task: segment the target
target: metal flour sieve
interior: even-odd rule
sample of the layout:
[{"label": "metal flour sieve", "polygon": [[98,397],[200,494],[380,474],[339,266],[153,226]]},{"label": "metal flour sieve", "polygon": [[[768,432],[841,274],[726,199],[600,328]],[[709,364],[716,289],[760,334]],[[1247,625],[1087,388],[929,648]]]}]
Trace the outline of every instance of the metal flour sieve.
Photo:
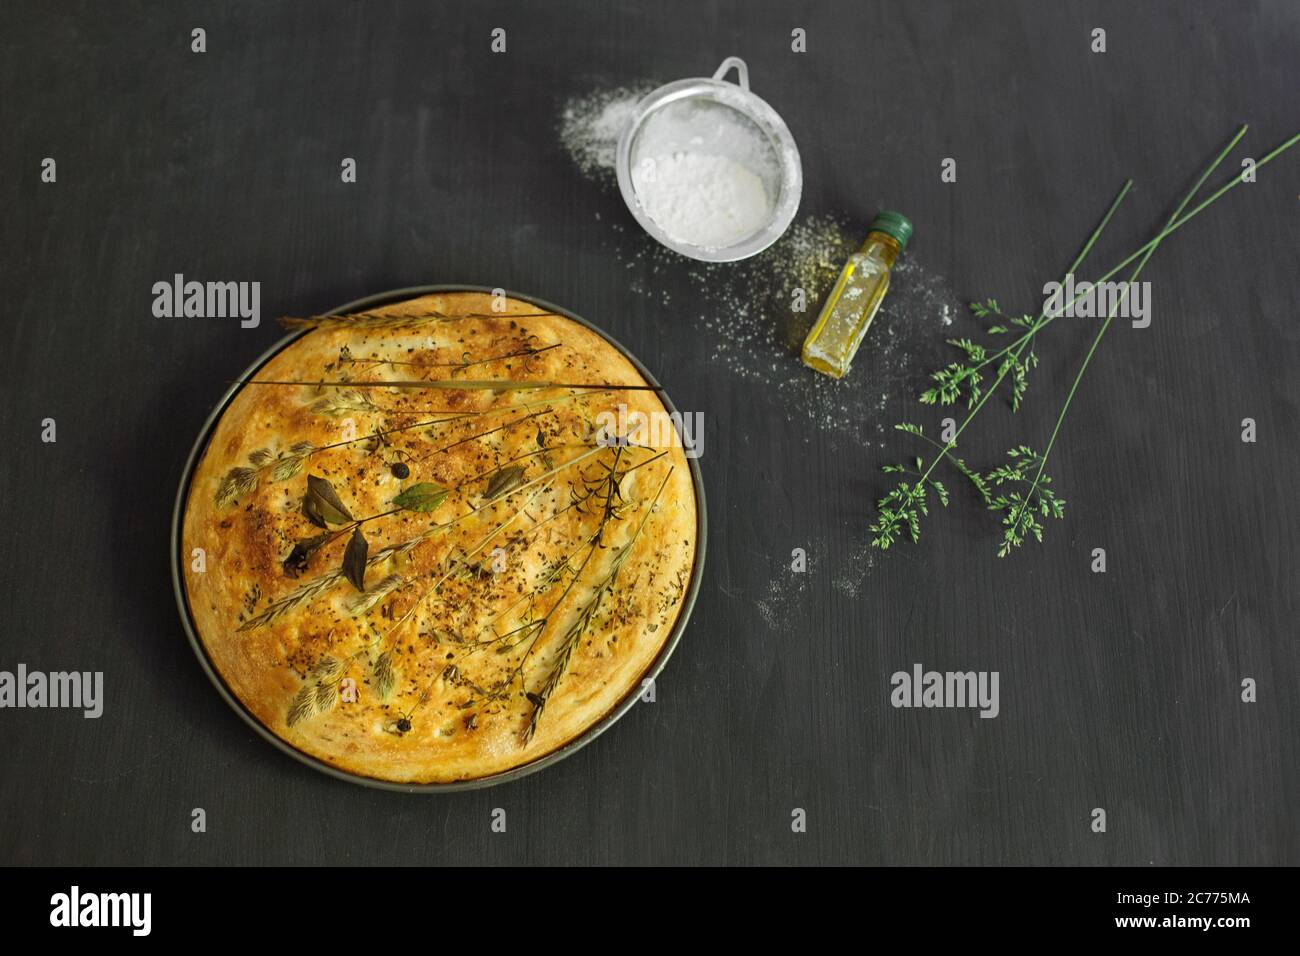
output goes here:
[{"label": "metal flour sieve", "polygon": [[[698,260],[717,262],[741,260],[767,248],[785,232],[798,209],[803,184],[799,153],[787,125],[770,105],[749,90],[747,65],[738,57],[727,57],[711,78],[688,78],[659,87],[638,102],[619,140],[616,167],[621,194],[633,216],[652,237],[676,252]],[[632,171],[655,160],[655,154],[695,151],[721,155],[749,169],[761,179],[771,210],[766,223],[748,235],[724,247],[708,248],[687,243],[671,235],[649,216],[638,195]],[[722,79],[733,67],[738,73],[738,84]]]}]

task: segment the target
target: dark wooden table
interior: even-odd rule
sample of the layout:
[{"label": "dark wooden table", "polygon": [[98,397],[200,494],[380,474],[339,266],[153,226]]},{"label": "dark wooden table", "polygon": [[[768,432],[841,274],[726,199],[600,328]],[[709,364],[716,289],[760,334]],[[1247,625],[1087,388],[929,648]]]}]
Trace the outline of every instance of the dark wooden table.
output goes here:
[{"label": "dark wooden table", "polygon": [[[947,334],[976,334],[971,316],[914,318],[917,289],[890,302],[848,381],[810,385],[785,345],[799,319],[780,308],[746,320],[766,333],[739,352],[705,325],[728,327],[730,303],[707,288],[749,273],[701,268],[655,251],[607,185],[579,173],[558,141],[557,118],[568,98],[605,86],[707,74],[728,54],[747,58],[754,88],[785,116],[803,153],[803,216],[834,215],[858,231],[882,205],[907,212],[917,227],[907,259],[954,302],[989,296],[1034,311],[1127,176],[1137,184],[1091,261],[1107,267],[1145,240],[1240,122],[1253,128],[1216,183],[1297,130],[1297,3],[1077,2],[586,5],[555,3],[113,5],[47,4],[9,11],[0,44],[4,348],[0,669],[103,670],[107,700],[101,720],[57,710],[0,710],[0,861],[8,863],[525,863],[1255,864],[1298,863],[1297,575],[1299,151],[1284,157],[1166,242],[1151,261],[1152,326],[1111,328],[1075,401],[1049,468],[1070,509],[1043,542],[999,561],[995,522],[950,475],[954,506],[928,521],[921,544],[874,557],[866,547],[872,500],[888,486],[878,467],[911,451],[887,426],[906,417],[937,430],[942,413],[913,401]],[[691,626],[648,704],[568,761],[511,786],[444,797],[374,792],[317,775],[260,741],[213,693],[180,630],[168,575],[168,520],[185,454],[224,385],[279,336],[273,316],[317,312],[371,292],[425,282],[464,282],[524,290],[567,306],[627,343],[707,425],[704,471],[711,519],[708,567]],[[1080,320],[1046,332],[1028,401],[1017,417],[993,404],[962,441],[966,458],[987,468],[1016,440],[1042,446],[1096,324]],[[919,662],[929,669],[999,671],[1001,714],[891,708],[889,675]],[[243,330],[235,320],[154,318],[151,286],[180,272],[193,279],[261,281],[263,325]],[[343,156],[358,159],[358,183],[339,182]],[[943,158],[958,160],[958,182],[939,181]],[[490,52],[492,28],[507,29],[507,53]],[[807,573],[790,571],[791,549],[807,549]],[[508,810],[507,833],[490,832],[493,808]],[[192,28],[207,30],[207,53],[190,52]],[[42,158],[56,158],[57,182],[41,183]],[[807,53],[791,52],[792,29],[807,30]],[[1258,702],[1241,702],[1242,679],[1257,681]],[[1108,31],[1105,54],[1089,50],[1095,27]],[[1106,549],[1107,573],[1091,572],[1093,548]],[[791,832],[793,809],[807,811],[807,833]],[[44,418],[56,419],[57,443],[41,442]],[[1257,422],[1257,442],[1242,443],[1242,419]],[[1096,807],[1107,810],[1106,833],[1089,829]],[[900,336],[887,364],[876,344]],[[208,831],[190,831],[199,806]]]}]

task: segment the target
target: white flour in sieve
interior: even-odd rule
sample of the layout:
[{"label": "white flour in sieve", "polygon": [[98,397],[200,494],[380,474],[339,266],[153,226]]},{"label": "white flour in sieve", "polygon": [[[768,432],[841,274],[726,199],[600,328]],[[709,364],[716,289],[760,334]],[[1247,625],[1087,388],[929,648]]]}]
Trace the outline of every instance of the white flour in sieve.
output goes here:
[{"label": "white flour in sieve", "polygon": [[706,249],[724,248],[748,237],[761,229],[771,218],[772,206],[761,178],[745,166],[726,156],[681,151],[644,160],[631,171],[638,201],[652,220],[675,240]]},{"label": "white flour in sieve", "polygon": [[764,134],[738,110],[722,102],[690,99],[655,109],[637,132],[630,172],[638,204],[654,222],[676,242],[711,250],[730,246],[760,231],[771,219],[775,208],[771,191],[779,190],[780,172],[773,149]]}]

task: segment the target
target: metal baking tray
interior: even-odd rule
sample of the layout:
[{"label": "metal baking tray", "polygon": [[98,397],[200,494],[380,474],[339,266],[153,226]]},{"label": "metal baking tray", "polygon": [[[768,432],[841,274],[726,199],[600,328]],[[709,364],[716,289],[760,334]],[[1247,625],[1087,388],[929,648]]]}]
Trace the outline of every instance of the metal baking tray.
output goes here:
[{"label": "metal baking tray", "polygon": [[[183,627],[200,665],[223,699],[250,726],[272,745],[300,762],[333,777],[369,787],[399,792],[451,792],[478,789],[514,781],[558,763],[598,737],[632,708],[642,691],[640,682],[610,711],[576,738],[561,747],[526,764],[486,777],[444,783],[414,784],[387,781],[343,771],[290,745],[258,720],[227,687],[210,660],[192,620],[181,572],[187,563],[180,541],[184,511],[192,475],[219,419],[241,386],[238,382],[227,391],[204,422],[183,470],[173,510],[170,540],[170,558],[173,588]],[[681,611],[662,649],[641,679],[658,677],[677,645],[689,620],[701,584],[707,541],[707,515],[702,477],[697,458],[688,458],[697,508],[697,543],[693,568]],[[478,292],[490,294],[499,290],[469,285],[429,285],[392,290],[352,301],[326,314],[340,314],[371,309],[428,294],[451,292]],[[573,313],[536,297],[503,290],[507,296],[569,319],[592,330],[622,353],[651,386],[660,384],[630,351],[591,323]],[[311,332],[309,328],[288,334],[264,353],[240,376],[239,383],[253,377],[269,360],[296,339]],[[677,410],[663,391],[658,394],[669,413]]]}]

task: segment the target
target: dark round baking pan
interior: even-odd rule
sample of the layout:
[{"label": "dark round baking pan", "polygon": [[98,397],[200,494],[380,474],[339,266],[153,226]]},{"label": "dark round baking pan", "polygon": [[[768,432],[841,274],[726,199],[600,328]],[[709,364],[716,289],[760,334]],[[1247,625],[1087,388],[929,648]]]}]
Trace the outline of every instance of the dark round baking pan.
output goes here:
[{"label": "dark round baking pan", "polygon": [[[293,758],[335,778],[375,788],[406,792],[450,792],[482,788],[516,780],[558,763],[601,735],[633,706],[642,693],[640,683],[596,723],[562,747],[517,768],[485,777],[445,783],[409,784],[382,780],[343,771],[288,744],[257,719],[234,695],[216,671],[195,628],[181,575],[188,559],[182,552],[181,529],[191,478],[221,415],[244,382],[289,344],[312,330],[290,333],[261,355],[223,396],[204,423],[183,470],[173,512],[170,546],[173,589],[184,630],[204,672],[230,707],[263,738]],[[707,516],[702,478],[697,459],[688,458],[697,507],[697,539],[695,559],[682,609],[665,644],[642,678],[657,678],[676,647],[686,627],[700,588],[707,541]],[[428,285],[394,290],[362,298],[333,309],[329,314],[341,314],[370,309],[427,294],[447,292],[495,292],[499,290],[467,285]],[[536,297],[505,291],[506,295],[586,326],[619,350],[652,386],[660,383],[630,351],[591,323],[569,311]],[[658,393],[669,413],[676,410],[667,394]]]}]

